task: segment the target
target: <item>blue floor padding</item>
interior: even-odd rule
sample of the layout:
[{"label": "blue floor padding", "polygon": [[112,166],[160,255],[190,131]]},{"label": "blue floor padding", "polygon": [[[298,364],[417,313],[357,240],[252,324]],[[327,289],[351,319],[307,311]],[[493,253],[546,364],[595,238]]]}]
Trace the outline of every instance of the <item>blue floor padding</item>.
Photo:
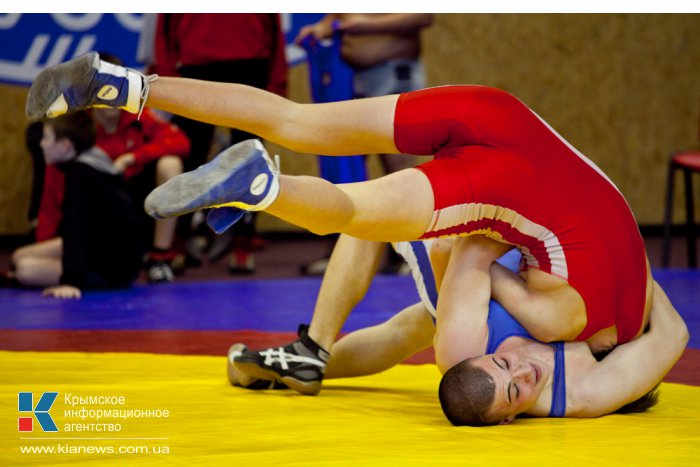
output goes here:
[{"label": "blue floor padding", "polygon": [[659,269],[653,271],[653,275],[656,280],[666,292],[675,307],[684,319],[690,332],[690,340],[688,346],[692,348],[700,348],[700,270],[665,270]]},{"label": "blue floor padding", "polygon": [[[295,331],[299,323],[310,321],[321,280],[314,278],[274,279],[256,281],[226,281],[177,283],[154,286],[136,286],[128,290],[85,293],[81,300],[57,300],[44,297],[37,291],[17,290],[0,290],[0,328],[23,329],[100,329],[123,330],[156,329],[165,330],[224,330],[247,329],[276,332]],[[401,309],[420,300],[409,277],[379,276],[374,282],[366,298],[351,315],[344,329],[349,331],[384,321]]]},{"label": "blue floor padding", "polygon": [[[294,332],[299,323],[310,321],[315,298],[320,286],[320,279],[311,278],[242,281],[192,282],[152,286],[137,286],[128,290],[104,292],[87,292],[81,300],[59,300],[42,297],[38,291],[20,290],[0,290],[0,329],[39,329],[184,330],[234,330],[245,329],[276,332]],[[350,316],[343,331],[350,331],[384,321],[404,307],[419,300],[410,277],[378,276],[366,298]],[[690,347],[700,348],[700,271],[676,270],[655,270],[654,275],[686,321],[690,330]]]}]

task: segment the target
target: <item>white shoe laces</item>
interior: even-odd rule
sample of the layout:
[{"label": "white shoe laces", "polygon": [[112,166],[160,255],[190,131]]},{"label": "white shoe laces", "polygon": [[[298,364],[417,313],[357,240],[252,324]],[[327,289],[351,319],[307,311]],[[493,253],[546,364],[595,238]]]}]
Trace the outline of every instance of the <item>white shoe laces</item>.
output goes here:
[{"label": "white shoe laces", "polygon": [[133,70],[141,76],[143,85],[140,96],[140,100],[139,111],[137,115],[137,120],[139,120],[144,109],[149,95],[150,89],[150,83],[155,82],[160,76],[156,74],[149,75],[147,76],[141,73]]}]

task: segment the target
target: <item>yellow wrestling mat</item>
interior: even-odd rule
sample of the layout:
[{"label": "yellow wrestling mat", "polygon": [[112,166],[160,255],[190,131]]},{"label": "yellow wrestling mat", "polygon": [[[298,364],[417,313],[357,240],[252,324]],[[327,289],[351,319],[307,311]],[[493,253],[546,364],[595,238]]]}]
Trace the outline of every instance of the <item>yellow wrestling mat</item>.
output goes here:
[{"label": "yellow wrestling mat", "polygon": [[[608,416],[598,419],[522,419],[510,425],[484,428],[451,427],[441,413],[436,394],[439,378],[435,365],[403,365],[373,377],[328,381],[318,397],[299,396],[289,391],[254,392],[229,386],[225,376],[225,357],[125,354],[0,352],[0,465],[109,465],[113,464],[146,465],[372,465],[532,465],[581,466],[632,465],[700,465],[700,387],[663,383],[659,405],[646,414]],[[59,392],[48,412],[59,432],[44,432],[32,412],[18,412],[19,392],[32,392],[35,407],[43,393]],[[33,418],[32,431],[19,432],[19,418]]]}]

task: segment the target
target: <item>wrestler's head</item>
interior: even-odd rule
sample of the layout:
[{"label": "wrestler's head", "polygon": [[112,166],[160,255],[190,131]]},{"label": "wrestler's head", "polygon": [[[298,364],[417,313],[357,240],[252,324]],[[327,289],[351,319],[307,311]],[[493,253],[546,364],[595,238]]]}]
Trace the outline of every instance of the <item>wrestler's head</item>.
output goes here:
[{"label": "wrestler's head", "polygon": [[96,137],[93,123],[89,116],[83,112],[76,112],[43,122],[43,132],[40,145],[44,154],[44,158],[47,165],[58,164],[69,161],[82,152],[90,148],[95,142]]},{"label": "wrestler's head", "polygon": [[450,422],[456,425],[482,426],[508,423],[520,413],[525,412],[535,404],[544,387],[548,374],[548,369],[543,363],[530,358],[523,352],[502,352],[473,358],[460,362],[445,373],[440,384],[439,395],[443,411]]}]

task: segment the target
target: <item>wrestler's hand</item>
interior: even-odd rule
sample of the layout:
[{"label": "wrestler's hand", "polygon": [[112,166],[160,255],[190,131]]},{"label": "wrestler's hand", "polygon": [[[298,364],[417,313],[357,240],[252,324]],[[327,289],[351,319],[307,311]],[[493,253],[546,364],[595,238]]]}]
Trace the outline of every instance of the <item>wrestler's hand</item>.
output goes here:
[{"label": "wrestler's hand", "polygon": [[58,298],[63,299],[81,299],[81,290],[76,287],[66,284],[54,286],[44,289],[42,295],[45,296]]}]

